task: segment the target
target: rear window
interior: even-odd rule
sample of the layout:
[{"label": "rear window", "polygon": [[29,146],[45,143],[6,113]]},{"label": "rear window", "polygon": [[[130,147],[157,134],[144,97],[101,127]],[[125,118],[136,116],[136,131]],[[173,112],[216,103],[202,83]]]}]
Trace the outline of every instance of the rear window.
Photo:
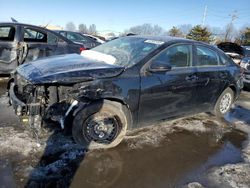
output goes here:
[{"label": "rear window", "polygon": [[15,28],[11,26],[0,26],[0,40],[9,41],[14,41],[15,32]]},{"label": "rear window", "polygon": [[204,46],[198,46],[196,47],[197,59],[197,66],[211,66],[218,65],[219,63],[219,58],[218,54],[214,51]]},{"label": "rear window", "polygon": [[30,28],[25,28],[24,31],[24,41],[27,42],[39,42],[46,43],[47,41],[47,34]]},{"label": "rear window", "polygon": [[220,62],[221,65],[232,65],[233,64],[234,65],[235,64],[231,58],[226,55],[225,56],[224,54],[220,56],[221,61]]}]

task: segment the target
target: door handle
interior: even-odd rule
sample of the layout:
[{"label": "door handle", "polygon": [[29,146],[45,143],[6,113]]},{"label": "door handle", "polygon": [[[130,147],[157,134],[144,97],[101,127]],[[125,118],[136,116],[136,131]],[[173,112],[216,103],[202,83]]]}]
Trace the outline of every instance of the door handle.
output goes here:
[{"label": "door handle", "polygon": [[188,75],[190,76],[186,76],[185,80],[188,81],[194,81],[198,80],[198,77],[195,75]]}]

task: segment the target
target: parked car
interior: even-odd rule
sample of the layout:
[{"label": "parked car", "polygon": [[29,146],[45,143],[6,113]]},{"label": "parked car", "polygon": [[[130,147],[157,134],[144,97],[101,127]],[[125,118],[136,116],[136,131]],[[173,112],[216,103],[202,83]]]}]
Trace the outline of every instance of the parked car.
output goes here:
[{"label": "parked car", "polygon": [[244,80],[243,78],[244,86],[249,89],[250,89],[250,46],[243,46],[244,52],[244,57],[241,61],[240,65],[243,69],[244,67],[245,72],[244,70]]},{"label": "parked car", "polygon": [[0,74],[8,74],[18,66],[22,64],[39,58],[44,57],[55,55],[74,53],[80,54],[81,50],[83,46],[72,42],[66,38],[54,32],[44,28],[32,25],[24,24],[14,22],[12,23],[0,23]]},{"label": "parked car", "polygon": [[72,132],[74,140],[78,143],[91,149],[96,148],[112,148],[121,142],[127,130],[149,125],[155,121],[183,116],[203,112],[212,112],[220,117],[225,115],[239,95],[242,87],[242,73],[240,67],[219,49],[204,43],[184,39],[168,37],[158,37],[130,36],[116,39],[89,50],[84,51],[79,55],[64,55],[38,60],[18,67],[10,83],[9,93],[11,102],[17,114],[21,117],[28,117],[31,126],[36,126],[42,119],[58,121],[64,129],[65,122],[73,118]]},{"label": "parked car", "polygon": [[68,39],[76,43],[81,44],[83,45],[85,49],[90,49],[97,46],[101,44],[101,43],[94,40],[93,39],[78,32],[67,31],[61,30],[55,30],[55,32],[57,32]]},{"label": "parked car", "polygon": [[97,42],[101,43],[102,44],[106,42],[104,37],[91,35],[89,34],[82,34],[85,36],[89,37]]}]

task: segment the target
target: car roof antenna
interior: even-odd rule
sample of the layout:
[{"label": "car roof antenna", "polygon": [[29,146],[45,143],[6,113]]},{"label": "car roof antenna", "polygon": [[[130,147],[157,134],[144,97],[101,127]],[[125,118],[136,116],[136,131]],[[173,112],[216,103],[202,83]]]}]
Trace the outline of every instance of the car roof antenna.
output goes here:
[{"label": "car roof antenna", "polygon": [[44,24],[43,28],[47,28],[47,25],[48,27],[51,21],[50,21],[45,25]]},{"label": "car roof antenna", "polygon": [[11,18],[12,22],[18,23],[18,21],[12,17]]}]

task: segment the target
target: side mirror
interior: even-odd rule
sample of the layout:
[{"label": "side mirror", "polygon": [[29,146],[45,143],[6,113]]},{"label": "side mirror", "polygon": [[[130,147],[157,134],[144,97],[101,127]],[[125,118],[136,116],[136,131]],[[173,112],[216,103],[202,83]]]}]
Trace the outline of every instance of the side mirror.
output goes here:
[{"label": "side mirror", "polygon": [[149,67],[149,71],[152,72],[166,72],[171,70],[172,68],[169,64],[159,61],[154,61],[156,62],[152,62],[151,66]]}]

